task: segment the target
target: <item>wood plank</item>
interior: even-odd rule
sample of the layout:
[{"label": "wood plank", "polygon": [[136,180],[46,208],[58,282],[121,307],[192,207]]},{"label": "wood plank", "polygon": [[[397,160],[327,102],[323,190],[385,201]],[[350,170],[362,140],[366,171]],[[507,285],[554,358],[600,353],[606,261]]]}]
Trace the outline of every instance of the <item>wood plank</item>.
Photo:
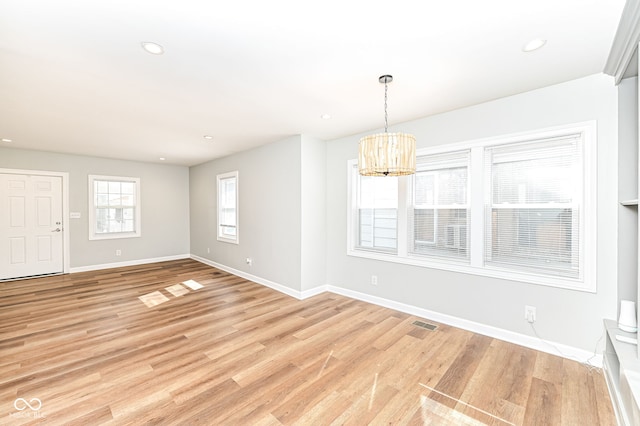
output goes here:
[{"label": "wood plank", "polygon": [[561,417],[562,407],[561,389],[554,383],[545,381],[534,377],[532,381],[528,400],[527,401],[523,425],[554,424],[552,423]]},{"label": "wood plank", "polygon": [[[595,387],[591,376],[594,372],[577,362],[565,359],[563,362],[563,380],[561,402],[561,425],[590,424],[607,424],[606,419],[602,419],[605,423],[600,422],[597,406]],[[582,401],[592,401],[588,404],[583,404]]]}]

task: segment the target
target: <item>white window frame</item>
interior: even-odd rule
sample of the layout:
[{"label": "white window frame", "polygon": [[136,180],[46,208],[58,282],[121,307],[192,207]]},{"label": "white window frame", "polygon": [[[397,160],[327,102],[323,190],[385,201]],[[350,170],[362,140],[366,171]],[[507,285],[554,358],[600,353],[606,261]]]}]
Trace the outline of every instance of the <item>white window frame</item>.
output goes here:
[{"label": "white window frame", "polygon": [[[89,232],[89,240],[101,240],[127,238],[135,238],[141,236],[141,203],[140,178],[132,177],[126,177],[99,175],[88,175],[89,212],[88,216]],[[132,232],[118,232],[96,233],[96,213],[95,194],[94,189],[96,181],[122,182],[133,183],[135,186],[135,230]]]},{"label": "white window frame", "polygon": [[[216,181],[217,181],[216,189],[217,197],[217,240],[223,242],[237,244],[239,244],[239,179],[239,175],[238,171],[234,171],[217,175]],[[235,179],[235,226],[236,232],[235,236],[231,236],[228,234],[223,233],[224,224],[221,223],[221,219],[223,215],[221,210],[222,208],[222,196],[221,185],[223,181],[229,179]]]},{"label": "white window frame", "polygon": [[[409,253],[408,248],[411,243],[408,233],[408,211],[411,207],[410,177],[400,177],[398,181],[398,249],[397,254],[374,252],[358,249],[354,239],[357,223],[354,216],[355,208],[355,193],[357,182],[354,182],[353,168],[357,166],[357,160],[349,160],[347,164],[348,177],[347,230],[347,255],[352,256],[489,277],[595,293],[596,289],[596,265],[597,155],[597,128],[595,120],[533,131],[438,146],[417,150],[417,156],[449,153],[467,149],[471,151],[469,174],[468,212],[469,262],[465,264],[451,260],[425,256],[416,256]],[[583,154],[583,165],[581,172],[583,179],[583,193],[580,214],[579,226],[580,230],[579,255],[580,272],[577,278],[551,276],[528,271],[516,271],[485,264],[484,257],[484,225],[486,209],[486,196],[489,190],[489,184],[485,175],[484,154],[486,148],[499,145],[561,137],[575,134],[581,135]]]}]

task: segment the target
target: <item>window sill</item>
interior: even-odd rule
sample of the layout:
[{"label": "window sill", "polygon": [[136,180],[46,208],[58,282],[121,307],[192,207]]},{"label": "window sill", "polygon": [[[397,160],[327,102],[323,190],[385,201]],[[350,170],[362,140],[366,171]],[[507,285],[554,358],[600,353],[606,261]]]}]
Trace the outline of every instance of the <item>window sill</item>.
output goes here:
[{"label": "window sill", "polygon": [[226,243],[235,244],[239,244],[239,243],[238,239],[231,239],[218,236],[217,239],[217,241]]},{"label": "window sill", "polygon": [[142,235],[138,232],[126,232],[122,233],[117,233],[97,234],[93,234],[89,235],[89,240],[108,240],[113,239],[132,238],[136,238]]},{"label": "window sill", "polygon": [[577,279],[568,278],[543,276],[530,273],[518,273],[489,266],[481,267],[477,267],[453,261],[424,259],[415,257],[403,257],[367,251],[355,250],[347,250],[347,255],[350,256],[420,267],[474,275],[520,282],[592,293],[596,292],[595,283],[592,279],[592,286],[587,282]]}]

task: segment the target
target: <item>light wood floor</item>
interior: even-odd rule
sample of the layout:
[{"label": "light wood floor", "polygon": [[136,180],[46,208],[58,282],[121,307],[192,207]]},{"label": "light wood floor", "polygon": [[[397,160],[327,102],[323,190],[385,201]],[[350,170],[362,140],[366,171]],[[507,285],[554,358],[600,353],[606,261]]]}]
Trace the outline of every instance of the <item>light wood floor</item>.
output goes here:
[{"label": "light wood floor", "polygon": [[[29,423],[93,425],[99,424],[316,425],[326,424],[543,425],[615,425],[615,420],[601,371],[591,371],[578,363],[444,325],[431,332],[411,323],[425,319],[328,293],[302,301],[188,259],[141,266],[11,282],[0,283],[0,425]],[[196,291],[182,285],[183,296],[176,297],[164,288],[192,279],[204,286]],[[138,297],[158,291],[168,300],[149,308]]]}]

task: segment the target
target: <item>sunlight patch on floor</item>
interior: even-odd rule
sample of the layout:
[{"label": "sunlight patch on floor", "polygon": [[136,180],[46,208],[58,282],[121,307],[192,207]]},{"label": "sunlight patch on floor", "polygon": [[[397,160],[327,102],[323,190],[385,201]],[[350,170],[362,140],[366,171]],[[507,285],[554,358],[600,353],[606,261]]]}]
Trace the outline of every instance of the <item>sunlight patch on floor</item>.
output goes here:
[{"label": "sunlight patch on floor", "polygon": [[[187,280],[187,281],[164,288],[168,293],[175,297],[179,297],[189,293],[189,289],[193,290],[195,291],[204,287],[203,285],[194,280]],[[137,298],[144,303],[148,308],[150,308],[171,300],[160,291],[155,291],[139,297]]]},{"label": "sunlight patch on floor", "polygon": [[329,361],[333,354],[333,350],[332,350],[327,357],[316,378],[316,379],[320,377],[323,373]]},{"label": "sunlight patch on floor", "polygon": [[379,373],[375,373],[374,380],[371,391],[371,393],[369,401],[368,409],[371,410],[373,405],[374,400],[377,387],[377,384]]},{"label": "sunlight patch on floor", "polygon": [[[483,426],[488,424],[473,418],[456,410],[438,402],[426,396],[421,395],[421,407],[424,424],[447,425]],[[431,391],[450,399],[471,409],[478,413],[479,416],[492,419],[490,424],[494,424],[493,419],[501,423],[507,425],[515,426],[515,424],[485,411],[479,408],[439,391],[424,384],[420,383],[421,386]]]},{"label": "sunlight patch on floor", "polygon": [[169,301],[169,299],[159,291],[157,291],[138,297],[147,307],[153,307],[163,303]]},{"label": "sunlight patch on floor", "polygon": [[189,290],[181,285],[182,284],[176,284],[169,287],[166,287],[165,290],[173,295],[173,296],[178,297],[183,295],[189,293]]},{"label": "sunlight patch on floor", "polygon": [[485,426],[487,424],[468,416],[427,397],[423,395],[421,397],[421,408],[424,425],[453,426]]},{"label": "sunlight patch on floor", "polygon": [[194,280],[189,280],[182,283],[193,290],[197,290],[203,288],[203,285]]}]

